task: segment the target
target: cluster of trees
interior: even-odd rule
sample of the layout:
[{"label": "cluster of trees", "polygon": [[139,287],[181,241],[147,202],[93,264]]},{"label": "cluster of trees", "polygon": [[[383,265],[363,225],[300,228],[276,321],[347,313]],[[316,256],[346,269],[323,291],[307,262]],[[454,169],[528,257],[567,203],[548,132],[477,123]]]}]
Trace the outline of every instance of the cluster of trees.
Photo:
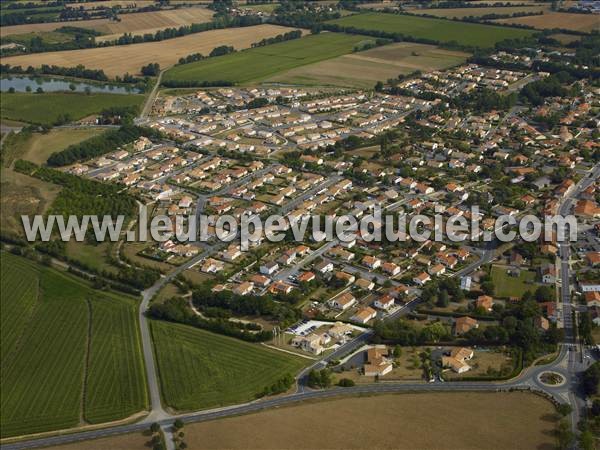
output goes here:
[{"label": "cluster of trees", "polygon": [[223,319],[205,319],[193,312],[184,298],[173,298],[161,303],[152,304],[149,310],[150,316],[159,319],[188,325],[251,342],[263,342],[272,339],[272,332],[268,331],[249,332],[244,329],[243,324]]},{"label": "cluster of trees", "polygon": [[572,91],[568,88],[563,85],[573,83],[575,80],[568,72],[558,72],[543,79],[529,83],[522,88],[519,94],[522,100],[537,106],[542,105],[546,97],[568,97]]},{"label": "cluster of trees", "polygon": [[338,18],[341,16],[339,11],[330,11],[327,5],[323,6],[315,2],[284,0],[279,5],[273,12],[272,22],[281,25],[293,27],[313,29],[319,26],[321,22]]},{"label": "cluster of trees", "polygon": [[[0,15],[0,26],[7,26],[34,23],[42,23],[64,21],[71,21],[110,17],[113,12],[109,9],[100,9],[92,10],[69,8],[64,8],[64,3],[60,2],[39,3],[39,4],[32,3],[22,4],[15,2],[9,5],[4,6],[4,1],[2,8],[7,10],[4,14]],[[16,8],[12,5],[20,5]]]},{"label": "cluster of trees", "polygon": [[150,63],[146,65],[141,67],[141,71],[142,75],[147,76],[157,76],[160,72],[160,67],[159,63]]},{"label": "cluster of trees", "polygon": [[100,116],[99,120],[101,124],[131,124],[136,115],[137,115],[138,109],[136,106],[115,106],[113,107],[105,108],[100,112]]},{"label": "cluster of trees", "polygon": [[300,38],[302,37],[302,30],[294,30],[289,32],[288,32],[269,38],[265,38],[258,42],[252,43],[250,47],[260,47],[277,43]]},{"label": "cluster of trees", "polygon": [[294,377],[288,373],[274,383],[270,386],[264,387],[266,388],[255,396],[259,398],[270,395],[276,395],[288,391],[293,385],[295,381]]},{"label": "cluster of trees", "polygon": [[64,34],[70,38],[60,42],[48,42],[42,36],[36,35],[31,36],[27,35],[25,37],[17,35],[8,37],[3,41],[10,42],[14,42],[25,47],[6,48],[2,50],[2,54],[17,53],[35,53],[55,51],[91,48],[95,47],[95,38],[99,33],[94,30],[90,30],[76,27],[68,27],[58,28],[56,31]]},{"label": "cluster of trees", "polygon": [[329,388],[332,384],[331,372],[329,369],[315,370],[314,369],[309,372],[308,376],[307,381],[308,386],[312,388]]},{"label": "cluster of trees", "polygon": [[453,106],[459,109],[464,110],[469,109],[478,113],[486,112],[494,110],[507,110],[516,104],[517,96],[515,93],[507,95],[503,95],[489,89],[485,88],[468,93],[464,93],[452,99]]},{"label": "cluster of trees", "polygon": [[[508,304],[505,309],[498,314],[499,324],[473,329],[461,337],[469,343],[475,345],[509,345],[521,349],[524,361],[531,361],[544,352],[553,349],[562,338],[562,331],[553,326],[547,331],[541,331],[535,324],[535,319],[541,316],[540,307],[534,298],[524,298],[521,302],[514,304]],[[446,341],[452,339],[450,327],[442,322],[435,322],[419,329],[412,323],[405,319],[399,319],[395,321],[377,322],[374,326],[375,336],[378,341],[392,341],[401,345],[419,345]]]},{"label": "cluster of trees", "polygon": [[206,308],[217,308],[231,312],[233,315],[244,316],[248,315],[253,316],[257,315],[271,318],[285,325],[290,324],[300,319],[301,315],[300,311],[290,305],[298,299],[291,295],[280,298],[285,301],[277,301],[272,297],[268,295],[261,296],[249,295],[243,296],[237,295],[230,291],[212,292],[211,288],[207,285],[203,285],[194,290],[192,298],[193,305],[202,310]]},{"label": "cluster of trees", "polygon": [[211,57],[222,56],[231,53],[235,52],[235,50],[233,46],[222,45],[222,46],[215,47],[210,53],[209,56]]},{"label": "cluster of trees", "polygon": [[[581,385],[583,392],[586,397],[593,396],[599,393],[600,379],[600,362],[596,362],[588,368],[581,376]],[[600,415],[600,407],[599,410],[597,415]]]},{"label": "cluster of trees", "polygon": [[24,69],[20,66],[12,66],[8,64],[2,64],[0,67],[0,74],[19,74],[36,76],[43,75],[53,75],[70,77],[88,79],[100,81],[108,81],[108,78],[102,69],[88,69],[83,65],[78,65],[74,67],[64,67],[53,65],[48,65],[44,64],[37,68],[30,66]]},{"label": "cluster of trees", "polygon": [[178,61],[178,65],[186,64],[198,61],[205,59],[205,55],[204,57],[201,53],[194,53],[184,57],[180,58]]},{"label": "cluster of trees", "polygon": [[162,137],[159,131],[150,128],[131,125],[124,125],[116,130],[110,130],[100,135],[95,136],[80,143],[71,145],[65,149],[59,152],[53,153],[48,160],[49,166],[62,166],[96,157],[113,151],[122,145],[132,142],[142,136],[145,136],[151,139],[156,139]]},{"label": "cluster of trees", "polygon": [[55,214],[62,214],[66,216],[73,215],[81,216],[85,214],[110,215],[114,217],[120,215],[131,215],[135,209],[135,199],[122,191],[122,186],[115,184],[102,183],[89,179],[80,177],[47,167],[40,167],[28,161],[18,160],[15,164],[15,170],[37,178],[44,181],[62,186],[63,188],[52,205],[51,212]]},{"label": "cluster of trees", "polygon": [[451,340],[452,335],[450,326],[441,322],[435,322],[424,327],[419,330],[413,323],[406,319],[402,318],[397,320],[387,321],[378,321],[374,324],[375,338],[375,342],[386,341],[392,341],[403,346],[412,345],[419,345],[427,343],[436,343]]},{"label": "cluster of trees", "polygon": [[247,109],[254,109],[263,107],[269,104],[269,100],[267,98],[261,97],[259,98],[255,98],[246,104]]},{"label": "cluster of trees", "polygon": [[590,313],[586,311],[579,314],[578,333],[582,342],[588,345],[594,345],[595,341],[592,335],[593,324],[592,319]]}]

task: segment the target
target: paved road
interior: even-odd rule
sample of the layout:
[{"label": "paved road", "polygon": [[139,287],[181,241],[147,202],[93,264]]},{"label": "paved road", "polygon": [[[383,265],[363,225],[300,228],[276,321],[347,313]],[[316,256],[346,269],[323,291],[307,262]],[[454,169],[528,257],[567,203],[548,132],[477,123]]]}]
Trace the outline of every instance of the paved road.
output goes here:
[{"label": "paved road", "polygon": [[159,89],[162,77],[166,69],[160,71],[155,84],[144,105],[141,113],[139,119],[144,120],[148,116],[153,104]]},{"label": "paved road", "polygon": [[[568,368],[567,374],[568,382],[572,387],[568,395],[569,401],[573,408],[571,419],[572,431],[577,432],[577,424],[585,407],[585,403],[577,388],[577,375],[586,368],[583,362],[586,355],[584,349],[577,345],[577,339],[574,332],[573,322],[574,316],[574,306],[571,302],[570,267],[570,242],[567,240],[559,244],[560,252],[560,270],[561,282],[560,299],[563,311],[563,322],[566,344],[571,345],[567,364]],[[600,177],[600,164],[596,164],[578,183],[571,192],[567,194],[558,207],[558,215],[565,216],[569,214],[578,196]]]},{"label": "paved road", "polygon": [[[303,389],[293,394],[281,397],[264,399],[239,405],[178,415],[158,420],[159,424],[165,429],[169,428],[177,417],[187,423],[204,421],[259,411],[291,404],[311,399],[324,399],[341,396],[353,396],[361,394],[376,394],[406,392],[455,392],[478,391],[498,392],[508,390],[532,390],[543,391],[559,400],[565,395],[566,386],[550,388],[536,381],[540,373],[550,368],[558,372],[567,352],[563,351],[553,364],[546,366],[536,366],[523,372],[518,378],[505,382],[461,382],[427,383],[421,382],[407,383],[383,382],[346,388],[335,388],[327,390],[309,390]],[[35,448],[43,446],[56,445],[140,431],[148,429],[148,421],[138,423],[91,431],[50,437],[4,445],[2,448],[8,450]],[[362,339],[355,342],[358,346],[363,345]],[[344,356],[332,354],[330,357]]]}]

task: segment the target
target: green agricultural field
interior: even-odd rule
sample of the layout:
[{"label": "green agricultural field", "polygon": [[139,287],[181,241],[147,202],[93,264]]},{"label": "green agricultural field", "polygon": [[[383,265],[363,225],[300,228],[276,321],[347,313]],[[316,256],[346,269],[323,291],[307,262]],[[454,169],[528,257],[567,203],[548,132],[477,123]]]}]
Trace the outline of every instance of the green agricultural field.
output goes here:
[{"label": "green agricultural field", "polygon": [[2,387],[0,406],[0,429],[2,437],[12,436],[68,428],[87,423],[96,423],[125,418],[145,408],[147,401],[135,303],[133,299],[94,290],[80,280],[14,255],[1,253],[1,308],[0,375]]},{"label": "green agricultural field", "polygon": [[520,38],[532,35],[536,31],[513,28],[453,21],[441,19],[434,19],[403,15],[370,12],[339,18],[326,23],[366,30],[376,30],[391,33],[399,33],[421,39],[429,39],[445,43],[454,41],[461,45],[475,47],[491,47],[498,42],[507,39]]},{"label": "green agricultural field", "polygon": [[153,321],[151,327],[161,382],[163,398],[170,407],[182,411],[220,406],[253,400],[256,394],[288,373],[294,375],[306,364],[306,360],[260,346],[187,326],[165,322]]},{"label": "green agricultural field", "polygon": [[198,62],[176,66],[166,72],[164,76],[164,81],[231,81],[237,83],[244,83],[260,81],[282,71],[343,55],[352,52],[355,46],[360,43],[371,39],[365,36],[351,35],[336,33],[324,33],[316,35],[310,35],[299,39],[242,51],[223,56],[210,58]]},{"label": "green agricultural field", "polygon": [[59,117],[68,114],[71,120],[78,120],[90,115],[96,114],[109,107],[134,106],[139,106],[144,99],[144,95],[134,94],[130,95],[122,94],[92,94],[88,95],[80,93],[15,93],[9,94],[3,93],[0,108],[0,117],[8,119],[40,124],[51,125],[55,123]]}]

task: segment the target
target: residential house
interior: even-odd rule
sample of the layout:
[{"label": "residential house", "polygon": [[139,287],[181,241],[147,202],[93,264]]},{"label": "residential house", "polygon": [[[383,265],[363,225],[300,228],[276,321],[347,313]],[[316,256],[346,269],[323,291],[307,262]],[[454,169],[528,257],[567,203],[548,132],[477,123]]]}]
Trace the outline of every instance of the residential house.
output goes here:
[{"label": "residential house", "polygon": [[422,272],[422,273],[414,277],[413,278],[413,282],[418,285],[422,286],[426,284],[427,282],[431,280],[431,278],[429,274],[425,272]]},{"label": "residential house", "polygon": [[331,306],[336,309],[344,311],[349,308],[353,306],[356,302],[356,298],[349,292],[345,292],[332,300],[331,302]]},{"label": "residential house", "polygon": [[485,295],[480,295],[476,300],[475,305],[476,303],[476,308],[480,308],[488,312],[491,312],[493,307],[494,302],[492,297]]},{"label": "residential house", "polygon": [[272,261],[265,263],[260,266],[259,270],[261,274],[270,276],[277,272],[279,270],[279,266],[277,262],[273,261]]},{"label": "residential house", "polygon": [[392,371],[393,367],[392,362],[388,360],[388,349],[384,346],[376,346],[367,350],[367,363],[364,365],[363,370],[365,376],[383,376]]},{"label": "residential house", "polygon": [[395,305],[395,300],[392,296],[388,294],[385,294],[375,300],[374,304],[375,308],[381,309],[382,310],[387,311]]},{"label": "residential house", "polygon": [[474,328],[478,328],[479,326],[477,320],[467,316],[463,316],[465,317],[460,317],[456,318],[454,323],[455,327],[454,332],[455,335],[461,335],[469,331]]},{"label": "residential house", "polygon": [[363,324],[365,324],[377,316],[377,311],[370,307],[362,308],[353,315],[350,320]]},{"label": "residential house", "polygon": [[233,290],[234,293],[238,295],[244,296],[250,294],[254,288],[254,283],[246,281],[237,285]]}]

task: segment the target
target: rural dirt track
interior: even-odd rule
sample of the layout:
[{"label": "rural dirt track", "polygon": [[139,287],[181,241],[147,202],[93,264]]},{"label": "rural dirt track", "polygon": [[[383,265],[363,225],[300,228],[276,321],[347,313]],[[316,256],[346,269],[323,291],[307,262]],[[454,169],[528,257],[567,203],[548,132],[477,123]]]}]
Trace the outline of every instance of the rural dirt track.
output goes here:
[{"label": "rural dirt track", "polygon": [[102,69],[109,76],[123,75],[127,72],[131,74],[138,74],[142,66],[151,62],[158,62],[163,69],[175,64],[180,58],[196,52],[208,55],[213,48],[223,45],[231,45],[237,50],[249,47],[251,43],[292,30],[292,28],[265,24],[250,27],[222,29],[192,34],[187,36],[155,42],[79,50],[51,52],[46,53],[25,55],[3,58],[3,64],[27,66],[40,66],[44,64],[72,67],[81,64],[90,69]]}]

